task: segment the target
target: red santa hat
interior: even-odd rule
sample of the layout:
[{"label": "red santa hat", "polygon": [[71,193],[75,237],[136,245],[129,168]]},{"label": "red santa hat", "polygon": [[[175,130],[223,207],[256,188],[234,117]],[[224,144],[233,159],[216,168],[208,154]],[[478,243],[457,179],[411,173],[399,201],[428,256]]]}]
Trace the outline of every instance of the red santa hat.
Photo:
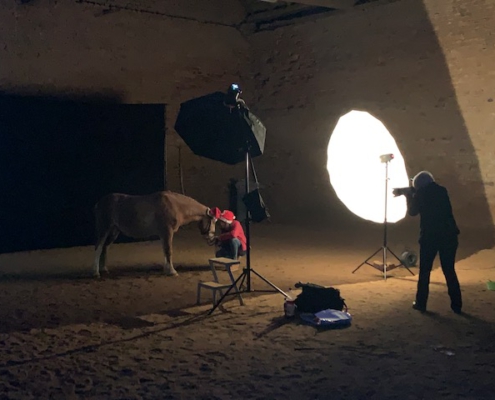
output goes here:
[{"label": "red santa hat", "polygon": [[211,217],[215,219],[219,219],[219,218],[221,214],[221,210],[217,207],[212,207],[214,208],[208,209],[208,213]]},{"label": "red santa hat", "polygon": [[232,223],[235,218],[235,216],[233,212],[229,210],[224,210],[221,214],[219,218],[219,220],[223,221],[229,224]]}]

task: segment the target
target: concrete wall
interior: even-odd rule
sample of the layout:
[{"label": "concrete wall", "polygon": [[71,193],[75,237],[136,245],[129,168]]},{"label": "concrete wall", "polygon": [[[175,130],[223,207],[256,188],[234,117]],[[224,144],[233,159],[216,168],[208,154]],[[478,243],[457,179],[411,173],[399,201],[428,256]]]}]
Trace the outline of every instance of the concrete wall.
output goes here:
[{"label": "concrete wall", "polygon": [[[88,2],[40,0],[23,5],[15,1],[1,3],[0,14],[0,91],[29,94],[80,97],[127,103],[167,103],[167,164],[168,187],[173,190],[180,190],[178,179],[178,145],[184,145],[172,128],[181,102],[216,90],[225,90],[231,82],[238,81],[242,75],[241,71],[249,62],[249,45],[237,30],[227,25],[239,22],[245,16],[241,5],[229,0],[209,0],[205,2],[183,1],[179,9],[174,1],[154,2],[131,2],[150,13],[107,7],[131,3],[121,1],[98,1],[102,6]],[[227,204],[226,186],[229,176],[237,174],[236,169],[194,156],[185,145],[183,151],[184,184],[186,193],[209,205],[215,205],[222,201]]]},{"label": "concrete wall", "polygon": [[[268,189],[266,196],[274,214],[284,218],[311,215],[314,220],[333,221],[349,214],[336,197],[329,183],[326,168],[326,150],[329,138],[339,116],[352,109],[368,111],[383,121],[397,141],[406,161],[410,176],[422,169],[428,169],[449,189],[459,224],[468,227],[491,225],[495,207],[495,165],[493,159],[495,115],[495,82],[491,65],[495,64],[494,37],[491,31],[495,23],[492,1],[448,1],[426,0],[426,6],[419,0],[401,0],[384,5],[359,7],[350,12],[334,15],[311,22],[254,34],[250,39],[258,61],[257,94],[256,106],[269,131],[266,154],[259,160],[260,176]],[[347,167],[352,166],[352,153]]]},{"label": "concrete wall", "polygon": [[[169,189],[179,190],[178,169],[178,146],[183,145],[172,128],[181,101],[216,90],[223,90],[235,80],[244,86],[244,99],[268,127],[265,155],[254,160],[274,220],[281,221],[297,217],[330,222],[349,214],[333,193],[326,170],[326,149],[330,135],[340,115],[354,108],[369,111],[384,122],[396,139],[405,157],[410,175],[420,169],[430,169],[449,190],[461,226],[491,225],[495,206],[495,166],[492,157],[495,139],[491,136],[495,120],[494,40],[491,30],[495,23],[493,0],[475,1],[400,0],[387,4],[356,7],[351,11],[252,35],[247,39],[231,26],[242,20],[243,10],[236,1],[209,0],[198,8],[196,2],[156,2],[144,0],[132,2],[134,8],[151,12],[138,12],[119,8],[131,3],[119,0],[90,2],[39,0],[25,5],[15,2],[2,2],[0,17],[0,90],[25,93],[99,96],[127,103],[168,103],[167,172]],[[230,177],[242,177],[242,166],[231,167],[196,157],[184,145],[182,153],[186,193],[210,205],[227,205],[226,183]]]}]

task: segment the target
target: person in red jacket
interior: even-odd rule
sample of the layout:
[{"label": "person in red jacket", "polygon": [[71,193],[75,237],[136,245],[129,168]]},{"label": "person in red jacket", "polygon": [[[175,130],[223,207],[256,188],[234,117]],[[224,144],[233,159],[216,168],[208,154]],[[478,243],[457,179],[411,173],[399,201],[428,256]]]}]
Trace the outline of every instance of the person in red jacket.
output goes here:
[{"label": "person in red jacket", "polygon": [[216,253],[216,257],[225,257],[237,260],[239,256],[245,255],[247,247],[246,242],[246,237],[242,226],[240,222],[236,220],[233,212],[229,210],[224,210],[218,219],[219,226],[221,231],[220,235],[217,236],[215,241],[219,248]]}]

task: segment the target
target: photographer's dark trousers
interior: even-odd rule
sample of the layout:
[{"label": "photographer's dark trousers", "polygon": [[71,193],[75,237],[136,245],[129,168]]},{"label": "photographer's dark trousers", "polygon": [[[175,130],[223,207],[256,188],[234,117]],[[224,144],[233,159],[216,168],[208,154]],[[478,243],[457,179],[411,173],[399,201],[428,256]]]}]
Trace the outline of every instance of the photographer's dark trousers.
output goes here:
[{"label": "photographer's dark trousers", "polygon": [[458,245],[457,238],[440,242],[420,241],[420,257],[419,278],[417,287],[416,302],[419,307],[426,308],[429,291],[430,275],[435,257],[439,253],[443,273],[445,277],[451,302],[451,309],[460,311],[462,307],[462,297],[459,282],[455,270],[455,258]]}]

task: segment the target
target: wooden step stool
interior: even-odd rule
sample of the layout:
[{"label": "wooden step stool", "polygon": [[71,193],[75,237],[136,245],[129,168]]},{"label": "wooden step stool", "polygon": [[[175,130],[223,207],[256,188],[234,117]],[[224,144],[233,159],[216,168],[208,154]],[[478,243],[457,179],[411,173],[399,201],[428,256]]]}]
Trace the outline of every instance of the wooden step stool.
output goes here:
[{"label": "wooden step stool", "polygon": [[[213,305],[217,305],[217,292],[219,292],[221,297],[223,294],[223,290],[227,290],[232,287],[233,290],[239,299],[241,305],[244,305],[244,303],[239,289],[235,283],[235,279],[232,272],[239,270],[240,266],[240,261],[222,257],[209,259],[209,264],[213,277],[213,281],[202,281],[198,282],[197,295],[197,304],[200,304],[201,294],[201,288],[212,290],[213,301]],[[230,282],[228,283],[220,283],[217,272],[217,267],[222,271],[226,271],[228,274]]]}]

